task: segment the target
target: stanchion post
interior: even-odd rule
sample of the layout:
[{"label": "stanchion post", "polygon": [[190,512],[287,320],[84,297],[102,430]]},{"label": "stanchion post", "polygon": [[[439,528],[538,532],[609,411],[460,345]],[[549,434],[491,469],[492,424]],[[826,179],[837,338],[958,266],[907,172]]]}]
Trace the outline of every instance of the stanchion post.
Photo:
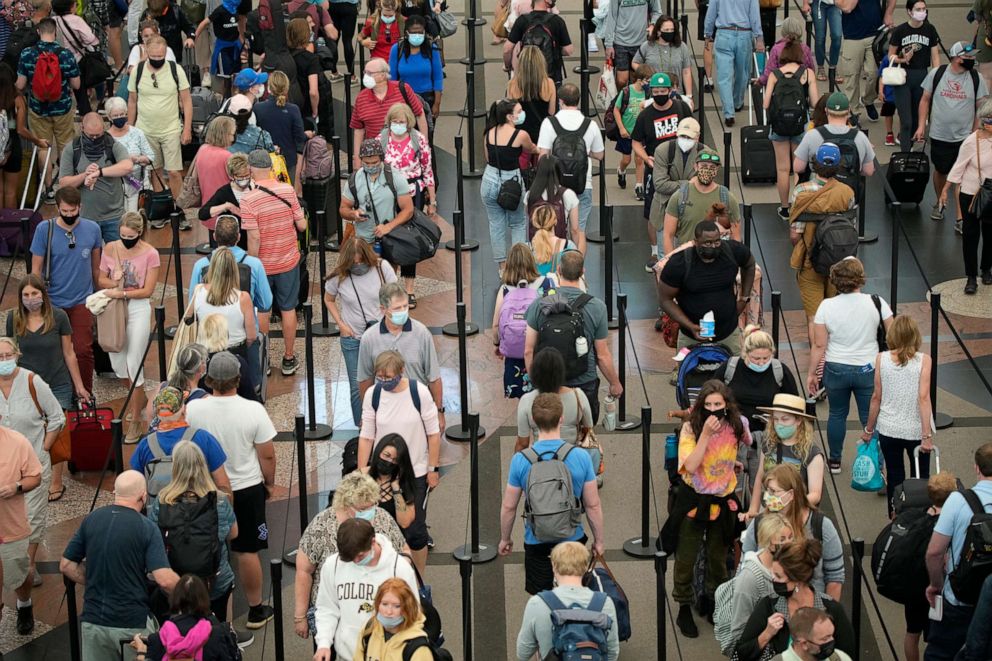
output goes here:
[{"label": "stanchion post", "polygon": [[646,559],[654,557],[655,551],[653,541],[650,535],[650,524],[649,515],[650,511],[651,481],[650,452],[650,431],[652,416],[652,409],[645,405],[641,410],[641,434],[642,438],[641,463],[641,530],[639,536],[625,541],[623,545],[624,552],[631,556],[641,559]]},{"label": "stanchion post", "polygon": [[930,297],[931,316],[930,343],[931,370],[930,381],[930,393],[932,412],[936,429],[945,429],[954,425],[954,417],[938,411],[937,388],[938,381],[939,323],[941,304],[941,294],[931,290]]},{"label": "stanchion post", "polygon": [[78,615],[78,607],[76,591],[76,585],[68,576],[63,576],[63,581],[66,592],[67,616],[67,621],[69,632],[69,643],[70,657],[71,661],[81,661],[81,653],[80,630]]},{"label": "stanchion post", "polygon": [[[464,165],[462,160],[463,144],[463,136],[459,134],[454,137],[455,151],[456,173],[456,214],[464,210]],[[463,213],[460,217],[461,221],[461,228],[453,221],[455,232],[455,239],[444,243],[447,250],[455,251],[455,242],[459,241],[462,251],[473,251],[479,248],[479,241],[465,238],[464,217]]]},{"label": "stanchion post", "polygon": [[[602,243],[606,241],[606,236],[612,236],[614,242],[619,240],[619,236],[610,229],[610,234],[608,234],[605,226],[606,222],[606,211],[607,207],[606,188],[606,176],[605,159],[599,162],[598,179],[598,184],[599,204],[598,208],[599,224],[599,232],[586,232],[586,240],[593,243]],[[605,145],[605,130],[600,129],[602,138]]]},{"label": "stanchion post", "polygon": [[122,421],[118,418],[114,418],[111,422],[112,439],[115,467],[115,474],[119,475],[124,470],[123,449],[123,441],[124,439]]},{"label": "stanchion post", "polygon": [[[461,424],[445,427],[445,436],[449,441],[458,442],[470,442],[472,438],[472,430],[469,423],[468,383],[467,366],[468,362],[466,336],[466,307],[464,302],[456,302],[456,316],[459,329],[458,336],[459,374],[459,396],[462,419]],[[478,439],[485,436],[486,430],[479,425],[477,431]]]},{"label": "stanchion post", "polygon": [[776,356],[780,355],[780,334],[781,312],[781,292],[776,290],[771,292],[772,312],[772,337]]},{"label": "stanchion post", "polygon": [[[323,303],[323,284],[327,277],[326,250],[326,214],[324,208],[316,211],[317,238],[318,262],[319,280],[321,291],[319,296],[321,313],[321,320],[319,324],[313,323],[312,317],[308,323],[310,334],[321,337],[335,336],[339,334],[339,328],[334,322],[330,321],[327,308]],[[308,301],[307,305],[313,305]]]},{"label": "stanchion post", "polygon": [[154,315],[155,319],[157,350],[157,354],[159,370],[159,377],[160,381],[168,380],[165,338],[165,307],[160,304],[155,307]]},{"label": "stanchion post", "polygon": [[270,560],[271,589],[272,594],[274,617],[273,615],[274,633],[274,655],[276,661],[285,661],[285,647],[283,621],[282,576],[282,560],[274,558]]},{"label": "stanchion post", "polygon": [[640,419],[633,416],[627,418],[626,411],[626,340],[628,324],[627,311],[627,293],[617,293],[617,301],[619,329],[618,340],[618,374],[622,389],[618,404],[618,412],[617,429],[626,431],[636,429],[641,423]]},{"label": "stanchion post", "polygon": [[[344,127],[346,140],[347,158],[347,167],[345,171],[337,170],[340,178],[345,179],[350,176],[353,170],[354,154],[355,149],[354,140],[354,134],[350,126],[349,127],[352,114],[352,100],[351,79],[354,73],[353,71],[347,71],[343,77],[346,121]],[[364,50],[360,48],[360,53],[364,60]],[[364,61],[361,66],[364,74]]]},{"label": "stanchion post", "polygon": [[723,134],[724,157],[723,171],[724,185],[728,190],[730,187],[731,171],[730,164],[731,160],[732,138],[731,132],[725,130]]},{"label": "stanchion post", "polygon": [[308,423],[305,436],[309,440],[317,440],[329,438],[332,434],[332,429],[329,425],[316,422],[315,380],[314,373],[314,350],[312,325],[313,317],[312,302],[306,301],[303,305],[304,314],[306,383]]},{"label": "stanchion post", "polygon": [[[698,119],[700,127],[700,131],[698,141],[705,145],[705,101],[704,82],[706,78],[705,66],[699,65],[697,68],[697,78],[699,89],[699,93],[694,98],[697,102]],[[683,34],[687,34],[685,31]]]},{"label": "stanchion post", "polygon": [[[182,212],[173,211],[170,215],[170,223],[172,231],[172,245],[171,249],[175,266],[174,272],[175,276],[176,300],[177,305],[178,323],[182,323],[182,319],[185,311],[185,303],[184,299],[180,237],[180,220],[182,216]],[[166,331],[166,335],[170,338],[174,337],[177,330],[178,326],[171,326]]]},{"label": "stanchion post", "polygon": [[[452,242],[455,255],[455,287],[457,304],[462,304],[464,300],[463,295],[463,263],[462,256],[464,240],[464,214],[460,209],[456,209],[453,214],[453,223],[456,236]],[[446,324],[442,327],[442,334],[451,337],[460,337],[461,324],[457,321]],[[477,334],[480,330],[477,324],[467,320],[464,326],[466,336]]]},{"label": "stanchion post", "polygon": [[461,581],[462,625],[463,657],[464,661],[472,661],[473,657],[472,631],[473,627],[471,577],[472,579],[472,561],[470,556],[462,556],[458,558]]},{"label": "stanchion post", "polygon": [[[618,322],[613,313],[614,308],[613,304],[614,292],[614,250],[613,241],[606,241],[604,245],[605,253],[604,301],[606,305],[608,328],[613,329],[618,328]],[[613,233],[613,207],[608,207],[605,212],[603,230],[604,236],[611,236]]]},{"label": "stanchion post", "polygon": [[457,560],[467,556],[473,564],[481,564],[493,561],[497,556],[498,545],[490,543],[481,543],[480,538],[479,501],[479,469],[478,446],[479,413],[472,413],[463,414],[463,424],[468,424],[470,439],[470,543],[459,547],[452,554]]},{"label": "stanchion post", "polygon": [[308,504],[308,474],[306,456],[306,440],[304,415],[296,414],[294,421],[294,435],[296,443],[298,475],[300,530],[301,535],[309,523]]},{"label": "stanchion post", "polygon": [[890,282],[890,298],[889,303],[893,315],[897,314],[898,281],[899,251],[901,228],[901,204],[897,201],[892,201],[892,224]]},{"label": "stanchion post", "polygon": [[463,111],[459,111],[459,114],[467,119],[468,127],[468,170],[463,172],[462,176],[468,178],[478,178],[482,176],[483,170],[477,164],[476,120],[479,115],[476,109],[476,97],[474,64],[468,64],[466,70],[466,84],[467,88],[466,107]]},{"label": "stanchion post", "polygon": [[751,237],[753,218],[753,212],[752,205],[746,202],[743,206],[743,242],[750,250],[751,244]]},{"label": "stanchion post", "polygon": [[[331,183],[334,194],[335,238],[326,241],[327,249],[333,252],[338,252],[343,241],[343,221],[340,214],[341,196],[341,190],[339,182],[339,177],[342,173],[340,159],[340,152],[341,142],[339,136],[335,135],[331,137],[333,164],[334,162]],[[346,129],[350,133],[350,129]]]},{"label": "stanchion post", "polygon": [[656,658],[660,661],[667,661],[667,623],[666,618],[667,596],[666,580],[667,564],[667,554],[657,549],[654,554],[656,583],[656,609],[657,647]]},{"label": "stanchion post", "polygon": [[853,567],[852,613],[851,618],[854,634],[854,652],[852,656],[854,661],[859,661],[861,657],[862,623],[862,588],[863,570],[862,566],[865,548],[865,541],[860,538],[854,538],[851,543]]}]

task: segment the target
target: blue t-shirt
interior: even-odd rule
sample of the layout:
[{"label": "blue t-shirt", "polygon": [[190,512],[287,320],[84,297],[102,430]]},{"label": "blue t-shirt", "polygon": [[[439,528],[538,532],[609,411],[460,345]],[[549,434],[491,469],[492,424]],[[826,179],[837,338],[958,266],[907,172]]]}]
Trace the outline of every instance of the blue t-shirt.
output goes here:
[{"label": "blue t-shirt", "polygon": [[842,13],[842,33],[844,39],[860,40],[874,37],[883,23],[883,13],[881,0],[861,0],[850,13]]},{"label": "blue t-shirt", "polygon": [[[219,570],[210,593],[211,600],[217,599],[225,595],[233,584],[234,580],[234,573],[230,564],[227,538],[236,521],[231,502],[224,494],[217,492],[218,534],[221,554]],[[149,501],[147,513],[149,520],[158,526],[159,502],[157,497]]]},{"label": "blue t-shirt", "polygon": [[[71,248],[67,231],[56,224],[52,232],[51,261],[49,295],[54,306],[67,309],[85,302],[87,296],[94,292],[91,257],[93,250],[102,248],[103,242],[99,225],[93,221],[80,218],[73,227],[72,232],[74,243]],[[48,246],[48,231],[49,223],[55,223],[54,219],[41,222],[35,231],[30,250],[33,255],[45,259]],[[41,273],[44,279],[47,265],[43,263]]]},{"label": "blue t-shirt", "polygon": [[[883,98],[886,103],[895,103],[894,92],[893,87],[889,85],[883,85]],[[877,72],[877,76],[881,78],[883,70],[889,66],[889,57],[887,53],[883,58]]]},{"label": "blue t-shirt", "polygon": [[431,46],[431,57],[427,58],[422,55],[419,48],[412,48],[409,57],[402,57],[400,52],[401,42],[392,46],[389,56],[390,75],[392,80],[405,82],[418,94],[443,90],[443,77],[444,73],[439,50],[435,47]]},{"label": "blue t-shirt", "polygon": [[88,515],[69,542],[63,554],[66,559],[79,563],[85,560],[85,574],[86,580],[82,621],[101,626],[142,629],[146,626],[149,608],[146,574],[169,566],[161,534],[157,526],[133,509],[118,505],[109,505],[95,510]]},{"label": "blue t-shirt", "polygon": [[[211,473],[223,466],[227,458],[224,451],[215,437],[207,431],[201,430],[196,430],[191,440],[203,451],[207,462],[208,468]],[[131,459],[130,465],[134,470],[144,473],[145,466],[153,459],[153,455],[148,445],[147,437],[141,439]],[[159,445],[167,455],[171,455],[173,448],[182,438],[188,427],[183,427],[175,429],[156,432]]]},{"label": "blue t-shirt", "polygon": [[[589,453],[579,448],[575,448],[569,453],[564,462],[572,477],[574,496],[581,498],[585,483],[596,480],[596,474]],[[517,452],[512,456],[508,479],[508,486],[519,488],[525,492],[531,465],[521,452]],[[542,440],[534,443],[532,448],[539,456],[545,453],[551,454],[566,443],[561,440]],[[528,523],[525,522],[525,544],[538,544],[543,543],[534,536]],[[583,526],[580,522],[574,535],[569,538],[557,541],[574,541],[580,539],[584,536]]]},{"label": "blue t-shirt", "polygon": [[[973,514],[962,493],[952,492],[941,510],[934,532],[947,536],[951,538],[950,551],[946,569],[948,575],[956,566],[964,545],[966,533]],[[992,506],[992,482],[985,480],[981,480],[971,489],[977,494],[987,513]],[[943,592],[944,599],[951,605],[960,605],[953,592],[949,580],[945,577]]]}]

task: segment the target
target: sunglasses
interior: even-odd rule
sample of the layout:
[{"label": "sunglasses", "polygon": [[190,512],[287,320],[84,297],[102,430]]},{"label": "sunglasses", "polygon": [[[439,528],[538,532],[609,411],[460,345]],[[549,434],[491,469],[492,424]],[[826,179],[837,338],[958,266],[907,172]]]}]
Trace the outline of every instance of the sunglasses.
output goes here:
[{"label": "sunglasses", "polygon": [[159,85],[157,80],[156,73],[152,72],[151,74],[151,78],[153,83],[153,88],[158,89]]},{"label": "sunglasses", "polygon": [[68,248],[73,250],[76,246],[76,242],[73,231],[67,231],[65,235],[67,239],[68,243]]},{"label": "sunglasses", "polygon": [[708,162],[718,164],[720,164],[721,160],[719,155],[715,154],[706,153],[702,153],[697,157],[697,162]]}]

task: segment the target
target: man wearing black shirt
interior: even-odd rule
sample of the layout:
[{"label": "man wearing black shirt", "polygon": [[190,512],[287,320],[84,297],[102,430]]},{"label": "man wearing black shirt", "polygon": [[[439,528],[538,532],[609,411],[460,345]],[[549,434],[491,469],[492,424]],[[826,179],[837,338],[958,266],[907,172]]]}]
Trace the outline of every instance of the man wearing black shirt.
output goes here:
[{"label": "man wearing black shirt", "polygon": [[[661,308],[681,327],[677,346],[681,348],[703,341],[712,341],[723,345],[734,355],[740,355],[740,333],[737,326],[739,316],[749,301],[749,296],[741,298],[735,295],[736,278],[739,270],[741,277],[740,293],[750,292],[755,277],[755,261],[749,249],[739,241],[721,241],[718,225],[713,221],[702,221],[694,229],[694,247],[673,253],[662,271],[658,287]],[[700,338],[700,321],[709,310],[713,312],[715,319],[715,338]]]},{"label": "man wearing black shirt", "polygon": [[534,0],[532,11],[516,19],[504,45],[503,56],[506,72],[511,70],[515,67],[514,51],[517,44],[524,45],[525,37],[532,29],[544,31],[551,41],[551,50],[556,54],[547,61],[548,73],[558,87],[563,81],[564,66],[563,57],[572,56],[574,49],[565,22],[559,15],[550,13],[549,9],[554,7],[556,0]]}]

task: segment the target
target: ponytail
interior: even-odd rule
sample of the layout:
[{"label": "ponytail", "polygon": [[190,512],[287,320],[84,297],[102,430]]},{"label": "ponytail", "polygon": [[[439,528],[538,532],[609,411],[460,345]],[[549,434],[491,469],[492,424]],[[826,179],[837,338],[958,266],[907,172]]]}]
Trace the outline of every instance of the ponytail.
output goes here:
[{"label": "ponytail", "polygon": [[531,243],[537,264],[544,264],[549,262],[553,259],[556,237],[554,231],[557,224],[557,215],[552,205],[544,204],[534,210],[531,217],[531,224],[535,231]]}]

